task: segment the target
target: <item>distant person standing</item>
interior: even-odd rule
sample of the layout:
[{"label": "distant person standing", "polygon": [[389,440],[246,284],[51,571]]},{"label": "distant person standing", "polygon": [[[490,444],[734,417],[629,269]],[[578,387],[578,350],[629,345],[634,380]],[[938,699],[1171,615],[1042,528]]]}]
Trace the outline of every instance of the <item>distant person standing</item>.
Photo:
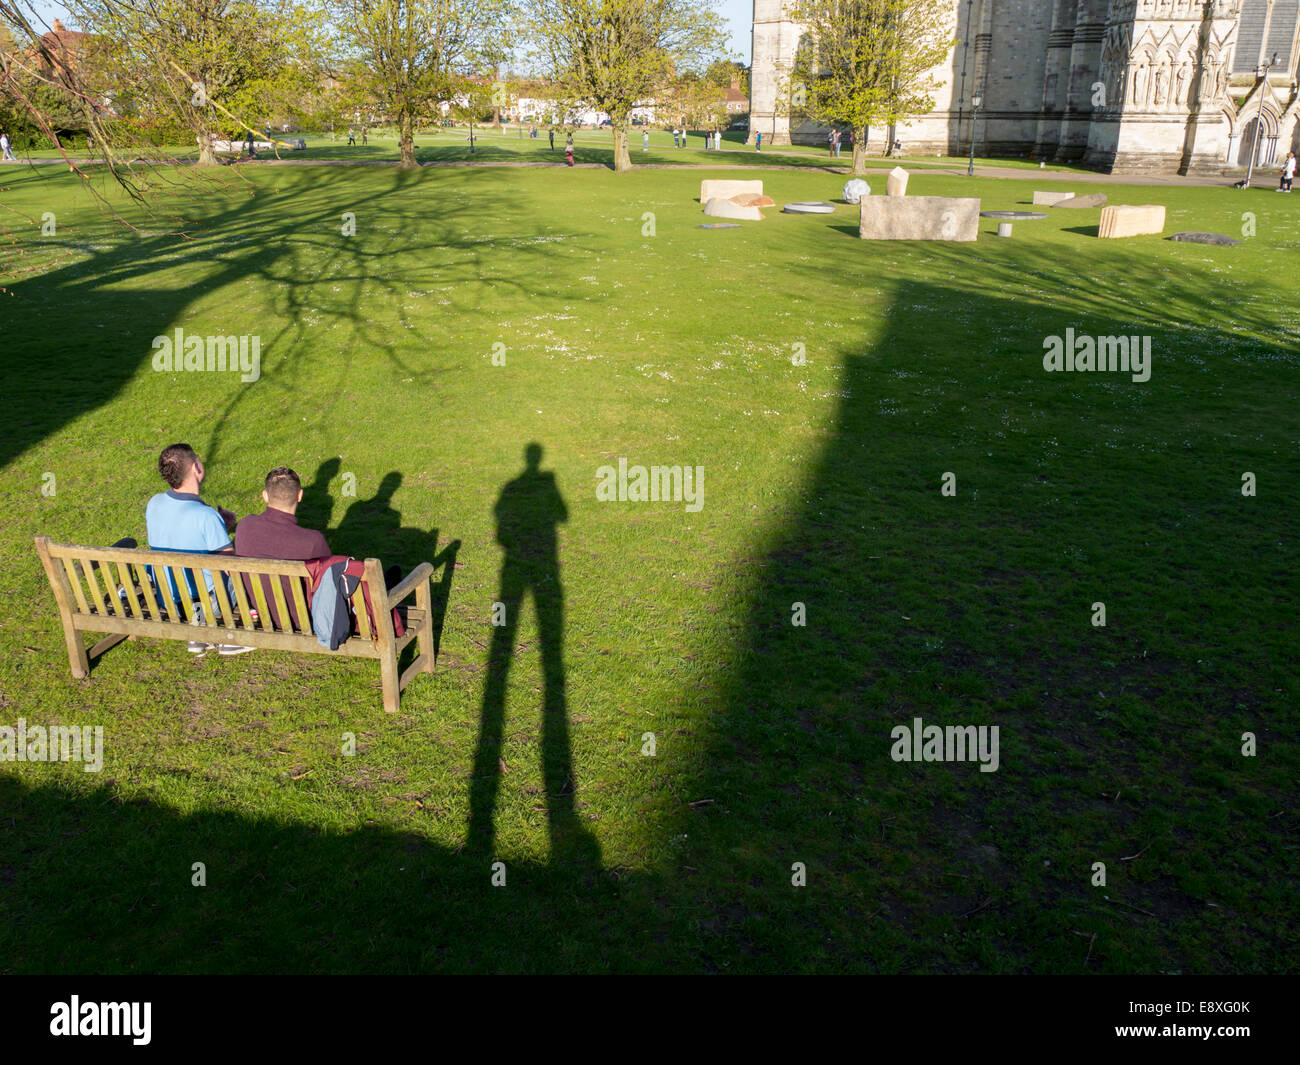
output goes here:
[{"label": "distant person standing", "polygon": [[555,147],[555,132],[553,127],[549,127],[548,130],[549,146],[551,151],[554,151]]},{"label": "distant person standing", "polygon": [[756,151],[761,152],[762,133],[760,131],[756,133]]},{"label": "distant person standing", "polygon": [[574,167],[574,140],[571,132],[566,136],[565,151],[566,164],[570,167]]},{"label": "distant person standing", "polygon": [[1297,160],[1294,152],[1289,152],[1281,170],[1281,182],[1279,187],[1279,191],[1289,193],[1292,191],[1293,181],[1297,168]]},{"label": "distant person standing", "polygon": [[648,151],[649,141],[649,135],[647,129],[643,129],[643,152]]},{"label": "distant person standing", "polygon": [[0,132],[0,151],[3,161],[17,161],[12,152],[11,147],[10,140],[6,132]]},{"label": "distant person standing", "polygon": [[828,155],[833,157],[835,154],[835,146],[836,132],[833,128],[827,135],[828,147]]},{"label": "distant person standing", "polygon": [[366,127],[363,127],[361,132],[362,136],[362,142],[361,142],[363,146],[367,145],[368,141],[368,131]]},{"label": "distant person standing", "polygon": [[679,131],[677,127],[674,127],[672,131],[673,139],[674,143],[674,147],[679,147]]},{"label": "distant person standing", "polygon": [[687,132],[684,126],[681,129],[681,142],[680,147],[685,149],[687,140]]}]

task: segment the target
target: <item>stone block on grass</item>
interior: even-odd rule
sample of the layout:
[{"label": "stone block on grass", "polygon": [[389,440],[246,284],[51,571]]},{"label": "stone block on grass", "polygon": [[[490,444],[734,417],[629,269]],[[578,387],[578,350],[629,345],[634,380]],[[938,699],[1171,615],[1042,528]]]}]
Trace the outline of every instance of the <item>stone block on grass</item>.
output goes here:
[{"label": "stone block on grass", "polygon": [[707,204],[709,200],[717,198],[728,199],[736,195],[749,194],[763,195],[763,180],[709,179],[701,180],[700,193],[700,204]]},{"label": "stone block on grass", "polygon": [[1057,205],[1066,200],[1074,198],[1075,194],[1071,192],[1061,191],[1034,191],[1032,201],[1034,205],[1053,206]]},{"label": "stone block on grass", "polygon": [[885,196],[864,198],[861,202],[860,238],[870,240],[913,240],[970,242],[978,240],[980,202],[979,198]]},{"label": "stone block on grass", "polygon": [[1057,208],[1078,209],[1093,209],[1106,207],[1108,197],[1104,194],[1087,194],[1085,195],[1075,195],[1051,205]]},{"label": "stone block on grass", "polygon": [[715,197],[707,201],[704,210],[705,216],[744,221],[762,221],[764,217],[757,207],[739,205],[726,198]]},{"label": "stone block on grass", "polygon": [[1166,214],[1165,205],[1116,205],[1105,207],[1102,211],[1098,237],[1108,239],[1164,233]]}]

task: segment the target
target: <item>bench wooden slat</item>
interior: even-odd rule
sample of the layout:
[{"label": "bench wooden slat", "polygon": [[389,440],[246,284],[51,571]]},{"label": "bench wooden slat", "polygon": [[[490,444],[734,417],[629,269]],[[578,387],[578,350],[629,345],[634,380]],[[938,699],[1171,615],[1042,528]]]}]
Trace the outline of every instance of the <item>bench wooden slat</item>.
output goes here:
[{"label": "bench wooden slat", "polygon": [[382,658],[381,654],[372,641],[354,635],[336,650],[331,651],[319,643],[314,634],[308,635],[275,631],[269,632],[226,629],[219,627],[215,633],[196,633],[192,627],[172,621],[165,622],[143,621],[135,619],[100,616],[87,617],[77,616],[73,618],[76,629],[88,632],[107,632],[177,640],[209,639],[216,637],[222,642],[238,642],[244,645],[264,649],[371,659]]},{"label": "bench wooden slat", "polygon": [[162,609],[162,597],[155,587],[155,582],[151,577],[147,565],[133,562],[132,566],[137,580],[147,601],[148,610],[154,620],[161,622],[166,612]]},{"label": "bench wooden slat", "polygon": [[215,563],[218,567],[233,568],[241,572],[288,576],[302,576],[304,563],[297,561],[274,560],[237,556],[227,553],[189,553],[132,548],[98,547],[91,545],[51,544],[49,550],[52,558],[77,558],[88,553],[97,561],[142,561],[157,566],[160,562],[159,555],[163,556],[162,564],[212,569]]},{"label": "bench wooden slat", "polygon": [[[359,583],[351,598],[351,602],[356,619],[358,631],[361,637],[368,639],[374,639],[374,635],[366,607],[363,589],[364,581]],[[379,599],[375,597],[374,601],[378,603]]]},{"label": "bench wooden slat", "polygon": [[[207,587],[206,574],[201,570],[191,570],[195,582],[195,586],[200,598],[204,621],[209,628],[216,627],[218,621],[214,607],[212,596]],[[222,579],[219,571],[214,578],[214,585]],[[223,623],[230,619],[222,618]]]},{"label": "bench wooden slat", "polygon": [[[191,624],[195,623],[194,606],[189,596],[188,583],[185,578],[185,570],[169,564],[166,569],[170,570],[176,589],[176,595],[171,602],[176,603],[175,614],[177,619]],[[160,587],[165,597],[171,594],[169,587],[165,590]],[[169,583],[164,580],[163,585]]]},{"label": "bench wooden slat", "polygon": [[278,631],[289,633],[295,632],[292,616],[288,610],[281,581],[277,578],[273,578],[269,581],[276,610],[276,615],[279,619]]},{"label": "bench wooden slat", "polygon": [[133,616],[138,618],[143,616],[142,608],[135,590],[135,582],[128,564],[124,562],[117,562],[117,570],[120,584],[126,591]]},{"label": "bench wooden slat", "polygon": [[86,557],[82,560],[83,572],[86,582],[92,609],[99,613],[106,613],[110,616],[116,614],[111,605],[112,596],[105,593],[96,576],[96,564],[90,557]]},{"label": "bench wooden slat", "polygon": [[[232,583],[244,629],[250,631],[256,631],[258,623],[253,619],[253,611],[249,604],[244,585],[242,573],[232,573]],[[260,583],[255,577],[253,583]]]},{"label": "bench wooden slat", "polygon": [[299,578],[290,578],[289,582],[294,606],[300,621],[300,631],[305,634],[312,634],[311,616],[306,604],[304,593],[305,583],[308,578],[301,577]]},{"label": "bench wooden slat", "polygon": [[[216,572],[214,576],[214,587],[224,626],[228,628],[235,628],[243,624],[244,620],[242,616],[237,618],[231,604],[226,588],[227,576],[226,572]],[[232,585],[238,582],[238,577],[230,578]]]},{"label": "bench wooden slat", "polygon": [[75,559],[68,557],[63,557],[62,562],[67,578],[75,597],[79,612],[83,614],[90,614],[76,569]]},{"label": "bench wooden slat", "polygon": [[263,584],[259,574],[251,578],[250,583],[257,608],[261,629],[267,633],[275,631],[274,621],[268,606]]}]

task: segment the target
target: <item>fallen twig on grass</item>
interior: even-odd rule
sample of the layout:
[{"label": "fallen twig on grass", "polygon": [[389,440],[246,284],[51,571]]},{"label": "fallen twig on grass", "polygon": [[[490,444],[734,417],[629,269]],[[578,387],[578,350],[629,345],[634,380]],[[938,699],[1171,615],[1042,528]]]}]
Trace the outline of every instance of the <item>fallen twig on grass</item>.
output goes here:
[{"label": "fallen twig on grass", "polygon": [[1158,918],[1158,915],[1154,913],[1119,900],[1112,899],[1108,896],[1102,896],[1105,900],[1112,903],[1134,911],[1147,916]]}]

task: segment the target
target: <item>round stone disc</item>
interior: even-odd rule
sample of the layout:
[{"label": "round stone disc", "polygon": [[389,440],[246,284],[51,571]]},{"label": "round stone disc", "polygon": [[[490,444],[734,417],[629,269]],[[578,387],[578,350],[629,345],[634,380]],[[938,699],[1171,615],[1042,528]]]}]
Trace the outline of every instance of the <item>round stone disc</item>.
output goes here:
[{"label": "round stone disc", "polygon": [[696,228],[707,229],[719,229],[742,228],[738,223],[712,223],[710,224],[701,224]]},{"label": "round stone disc", "polygon": [[835,208],[832,204],[824,202],[797,202],[784,205],[783,213],[829,214],[834,212]]}]

